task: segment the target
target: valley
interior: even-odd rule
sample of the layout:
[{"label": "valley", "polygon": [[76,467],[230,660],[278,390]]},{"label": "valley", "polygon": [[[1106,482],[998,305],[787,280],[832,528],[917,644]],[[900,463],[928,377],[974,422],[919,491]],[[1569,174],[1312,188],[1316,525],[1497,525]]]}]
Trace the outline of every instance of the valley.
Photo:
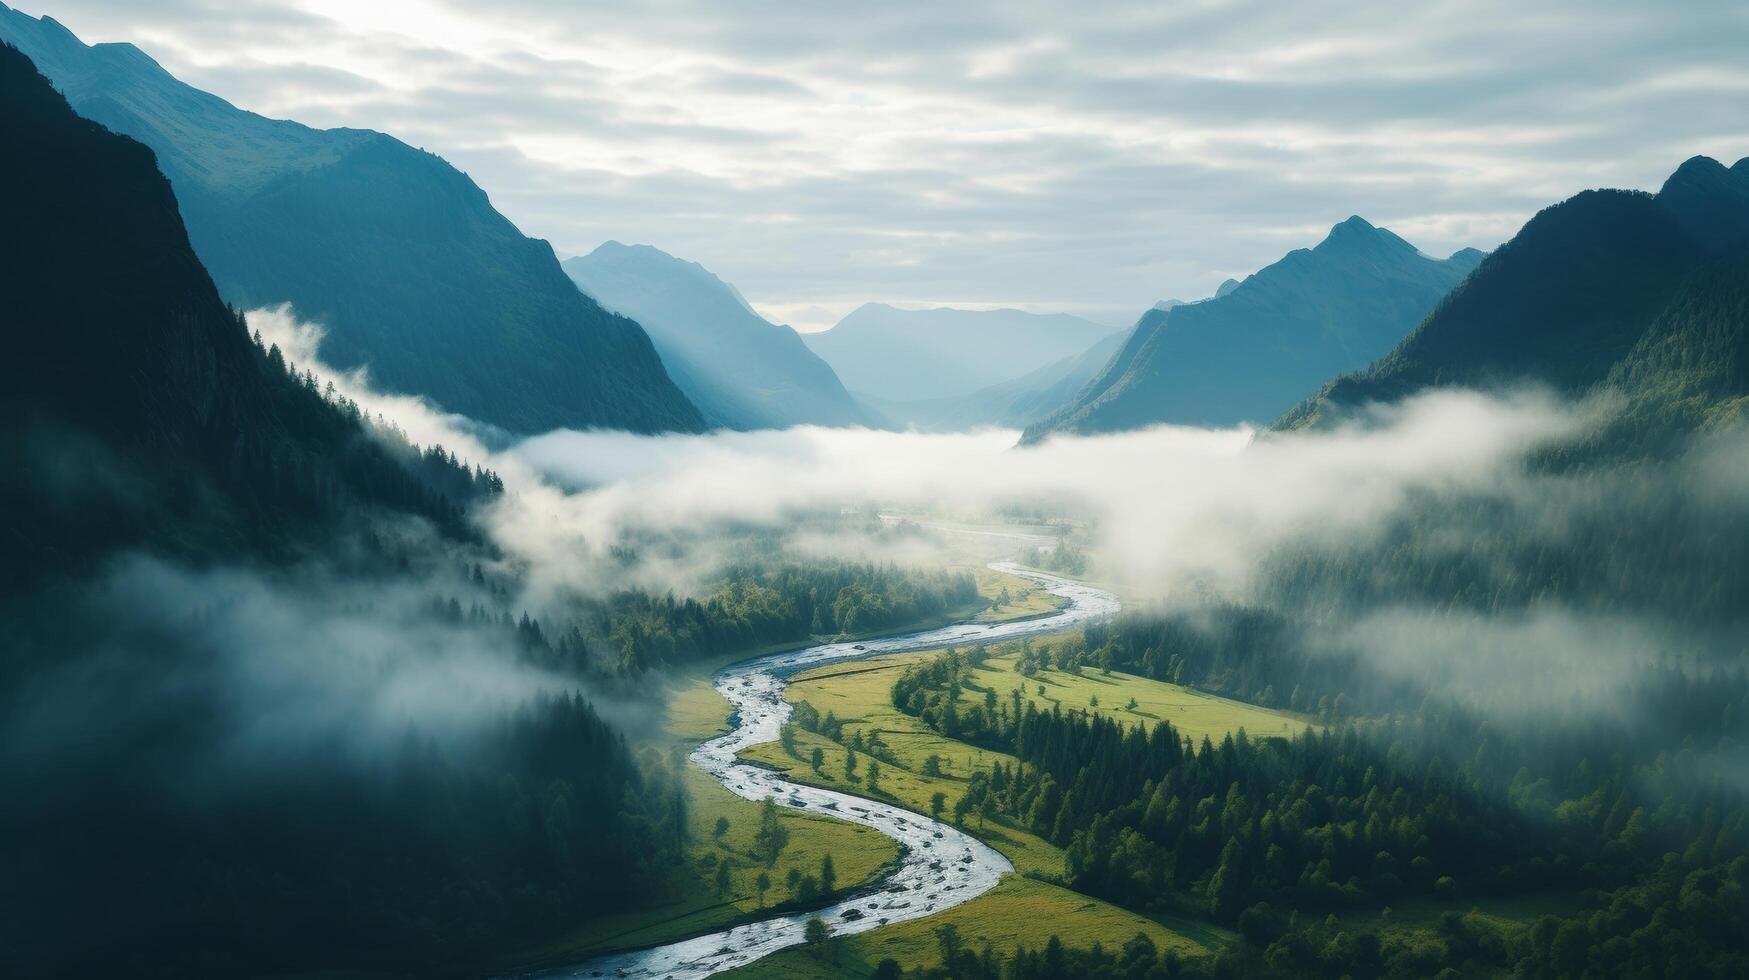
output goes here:
[{"label": "valley", "polygon": [[[1015,867],[999,854],[961,832],[917,813],[847,793],[810,788],[786,781],[769,770],[739,763],[743,750],[776,739],[791,712],[781,695],[784,675],[816,665],[856,660],[873,654],[935,646],[945,641],[986,642],[1059,628],[1116,611],[1116,598],[1090,587],[1004,565],[994,570],[1035,581],[1069,602],[1060,616],[981,624],[963,623],[896,637],[816,646],[729,666],[713,676],[714,689],[731,705],[735,728],[700,745],[688,756],[693,765],[741,798],[768,801],[877,829],[897,840],[901,847],[895,869],[880,879],[875,896],[856,896],[826,909],[767,919],[645,950],[608,956],[541,974],[547,976],[704,977],[803,941],[805,923],[814,917],[829,922],[838,933],[851,934],[894,922],[920,918],[969,900],[993,887]],[[882,893],[900,896],[882,901]]]},{"label": "valley", "polygon": [[0,19],[0,475],[0,976],[380,980],[539,977],[951,980],[1729,980],[1749,976],[1749,141],[1739,67],[1749,22],[1737,7],[1395,6],[925,5],[507,4],[24,0]]}]

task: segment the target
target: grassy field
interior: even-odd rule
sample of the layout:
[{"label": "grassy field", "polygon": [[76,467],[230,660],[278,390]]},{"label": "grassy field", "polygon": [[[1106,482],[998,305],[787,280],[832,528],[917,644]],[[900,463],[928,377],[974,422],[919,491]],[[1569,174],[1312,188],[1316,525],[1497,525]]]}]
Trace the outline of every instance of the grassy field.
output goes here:
[{"label": "grassy field", "polygon": [[[822,857],[831,853],[841,887],[850,888],[881,875],[897,855],[897,844],[874,830],[825,817],[783,810],[780,816],[790,833],[790,844],[770,869],[750,856],[761,807],[736,796],[688,764],[684,775],[691,800],[691,845],[687,867],[676,870],[673,902],[598,920],[550,944],[511,959],[515,965],[561,961],[607,951],[660,944],[756,918],[761,907],[754,881],[762,870],[772,879],[763,905],[779,904],[793,898],[785,880],[792,867],[807,875],[817,874]],[[710,684],[709,675],[725,664],[776,651],[772,649],[735,652],[695,665],[675,684],[667,701],[664,734],[638,747],[643,751],[681,757],[702,741],[727,731],[729,706]],[[1058,599],[1024,579],[985,568],[977,576],[981,595],[992,602],[1006,590],[1009,600],[996,609],[973,605],[907,629],[923,629],[976,616],[980,621],[999,621],[1045,615],[1059,607]],[[1061,851],[1032,835],[991,826],[985,836],[993,842],[1005,841],[1022,869],[1057,874],[1062,864]],[[967,772],[982,759],[976,749],[938,739],[945,751],[956,752],[956,772]],[[797,773],[798,780],[864,793],[859,783]],[[731,887],[719,894],[715,882],[717,862],[729,862]],[[842,754],[842,748],[803,732],[803,757],[816,743]],[[915,800],[915,787],[906,802],[927,813],[931,788]],[[764,750],[783,751],[774,744],[749,752],[749,758],[765,762]],[[718,817],[729,820],[729,830],[718,839],[713,831]],[[897,783],[921,778],[894,769]],[[876,693],[884,700],[887,680]]]},{"label": "grassy field", "polygon": [[[1012,877],[990,894],[930,919],[877,930],[832,944],[839,961],[823,959],[834,950],[792,950],[729,975],[738,977],[866,975],[881,958],[891,957],[908,966],[936,960],[934,927],[952,921],[975,947],[987,940],[1004,952],[1022,939],[1035,946],[1054,931],[1068,944],[1120,946],[1139,931],[1148,933],[1158,947],[1194,956],[1224,943],[1231,934],[1203,923],[1179,919],[1154,921],[1042,881]],[[891,705],[890,686],[906,667],[940,652],[928,650],[822,667],[792,677],[785,696],[793,702],[808,701],[823,715],[829,711],[845,722],[845,736],[879,734],[893,758],[882,764],[878,795],[927,813],[934,793],[942,793],[949,813],[975,771],[1013,758],[943,737]],[[1303,719],[1152,680],[1122,674],[1073,676],[1053,669],[1028,679],[1015,671],[1018,651],[993,656],[975,673],[975,683],[1004,694],[1019,685],[1041,709],[1056,704],[1095,711],[1140,725],[1168,719],[1189,737],[1218,739],[1241,728],[1261,736],[1295,733],[1307,724]],[[866,759],[855,778],[844,773],[844,747],[820,735],[797,730],[794,756],[777,743],[750,748],[743,757],[785,771],[796,781],[867,795]],[[1058,876],[1063,868],[1062,850],[1022,828],[972,820],[967,829],[1005,854],[1022,873]],[[944,775],[932,778],[921,775],[925,758],[938,756]],[[817,772],[810,762],[813,749],[820,748],[826,760]],[[983,700],[982,689],[963,693],[969,703]],[[1040,934],[1040,922],[1050,922],[1049,932]]]},{"label": "grassy field", "polygon": [[[897,857],[897,843],[877,831],[841,821],[784,810],[779,815],[790,834],[790,843],[770,869],[750,855],[760,816],[760,805],[737,797],[701,771],[687,764],[684,769],[692,806],[690,820],[692,842],[688,867],[676,871],[673,902],[597,920],[549,945],[513,958],[516,964],[555,962],[611,950],[660,944],[756,918],[761,907],[754,881],[763,870],[773,882],[763,904],[770,906],[792,898],[785,880],[791,867],[807,875],[818,873],[823,856],[832,855],[840,887],[850,888],[882,874]],[[704,677],[694,676],[677,685],[669,701],[665,738],[650,741],[649,750],[684,753],[700,742],[728,730],[728,704]],[[715,885],[716,862],[730,861],[732,885],[726,894],[719,894]],[[729,830],[719,840],[713,833],[719,816],[729,819]]]},{"label": "grassy field", "polygon": [[[1193,741],[1206,737],[1216,741],[1241,728],[1257,737],[1295,734],[1309,724],[1305,718],[1206,694],[1179,686],[1121,673],[1104,676],[1090,669],[1078,676],[1051,669],[1028,678],[1016,671],[1017,651],[992,656],[974,672],[973,684],[961,694],[965,704],[982,702],[986,688],[1005,698],[1016,686],[1043,711],[1055,706],[1092,711],[1129,724],[1151,725],[1164,719]],[[823,715],[829,711],[846,721],[845,735],[879,733],[907,774],[920,773],[924,759],[933,754],[941,758],[945,778],[930,780],[918,775],[910,783],[896,770],[892,781],[883,778],[883,788],[896,798],[927,807],[930,794],[939,790],[948,793],[949,808],[972,771],[998,761],[1011,764],[1011,758],[943,737],[891,705],[890,687],[907,666],[938,654],[939,650],[886,656],[810,670],[792,677],[785,696],[792,702],[808,701]],[[799,758],[791,757],[775,744],[753,748],[747,756],[764,763],[792,771],[801,766],[798,778],[841,789],[857,790],[835,766],[844,749],[808,732],[798,732]],[[834,764],[815,774],[802,764],[816,745],[827,751]]]},{"label": "grassy field", "polygon": [[[1058,705],[1065,709],[1089,710],[1130,724],[1139,723],[1151,726],[1161,720],[1170,722],[1181,734],[1199,742],[1205,736],[1216,742],[1242,728],[1252,737],[1289,736],[1302,730],[1311,722],[1307,717],[1260,707],[1204,693],[1181,686],[1122,673],[1103,676],[1095,669],[1085,669],[1078,676],[1051,669],[1028,679],[1017,671],[1018,652],[992,656],[976,673],[976,683],[983,688],[993,688],[1001,698],[1018,686],[1042,711]],[[967,690],[961,698],[969,703],[983,700],[983,692]]]},{"label": "grassy field", "polygon": [[[887,656],[809,670],[792,678],[785,695],[792,702],[808,701],[824,716],[828,711],[845,721],[845,736],[879,734],[897,763],[884,764],[879,794],[926,813],[933,795],[942,792],[948,813],[965,791],[971,773],[995,763],[1014,764],[1011,757],[943,737],[891,705],[890,686],[907,666],[937,654],[936,650]],[[1052,670],[1027,679],[1014,669],[1017,652],[993,656],[975,672],[975,683],[1003,694],[1020,685],[1042,710],[1056,704],[1095,711],[1138,725],[1167,719],[1188,737],[1218,739],[1241,728],[1260,736],[1292,734],[1306,724],[1297,717],[1130,675],[1099,676],[1095,671],[1076,676]],[[784,771],[798,781],[851,792],[868,793],[860,775],[852,779],[843,772],[844,747],[814,733],[798,730],[793,757],[777,742],[751,748],[744,757]],[[1062,870],[1062,850],[1021,828],[993,825],[969,828],[1010,858],[1019,871],[1055,875]],[[921,775],[925,759],[932,755],[939,757],[944,775],[932,778]],[[808,763],[816,746],[825,754],[826,764],[817,772]],[[983,691],[968,689],[961,695],[969,704],[983,699]]]},{"label": "grassy field", "polygon": [[967,947],[978,951],[986,944],[1005,954],[1021,944],[1038,949],[1054,933],[1068,946],[1086,948],[1097,942],[1114,949],[1139,933],[1147,934],[1161,952],[1171,948],[1186,957],[1203,956],[1231,940],[1231,933],[1205,924],[1176,920],[1158,922],[1054,885],[1012,875],[987,894],[965,904],[928,917],[829,942],[818,948],[792,948],[723,975],[734,980],[800,979],[868,976],[882,959],[894,958],[908,970],[918,964],[939,965],[940,959],[936,928],[953,923]]},{"label": "grassy field", "polygon": [[[1085,948],[1097,942],[1113,950],[1139,933],[1185,957],[1203,956],[1233,941],[1233,933],[1198,920],[1136,914],[1051,883],[1064,867],[1062,850],[1022,828],[973,820],[965,828],[1007,855],[1019,870],[986,895],[936,915],[807,948],[790,949],[725,975],[736,979],[866,977],[883,958],[894,958],[906,968],[940,963],[937,929],[951,923],[972,950],[988,944],[1005,954],[1019,944],[1037,948],[1054,934],[1071,947]],[[926,650],[822,667],[791,677],[785,697],[843,719],[845,736],[879,734],[890,752],[875,791],[866,782],[867,753],[854,777],[844,773],[844,745],[798,729],[793,755],[776,742],[751,748],[742,757],[780,770],[798,782],[891,800],[926,814],[938,792],[950,814],[973,772],[1013,758],[942,737],[891,706],[891,684],[907,666],[939,652]],[[688,767],[694,841],[688,867],[677,874],[676,902],[598,922],[525,960],[546,961],[662,943],[756,918],[761,910],[752,881],[763,867],[749,855],[760,809]],[[1005,700],[1016,687],[1040,709],[1088,710],[1129,724],[1151,725],[1164,719],[1192,740],[1218,740],[1241,729],[1255,737],[1289,735],[1305,728],[1311,720],[1131,675],[1047,670],[1028,678],[1017,671],[1018,650],[1001,647],[975,671],[962,696],[967,703],[981,702],[989,689]],[[785,809],[791,843],[772,870],[766,906],[789,899],[784,879],[791,867],[812,875],[829,852],[847,889],[882,873],[898,852],[893,841],[867,828]],[[1527,927],[1541,914],[1573,911],[1576,895],[1554,894],[1474,904],[1421,898],[1385,912],[1357,910],[1338,919],[1409,944],[1433,941],[1439,918],[1447,912],[1473,913],[1510,932]],[[666,737],[649,748],[674,754],[727,730],[727,705],[705,678],[718,666],[753,654],[743,653],[700,666],[675,689],[668,705]],[[1006,589],[1007,601],[977,613],[980,622],[1045,616],[1060,606],[1057,599],[1023,579],[985,569],[978,574],[980,593],[992,601]],[[717,894],[714,862],[727,860],[732,868],[728,894]],[[923,777],[924,759],[938,757],[943,775]],[[730,820],[729,830],[718,841],[712,831],[719,815]],[[810,763],[816,747],[824,757],[818,771]]]},{"label": "grassy field", "polygon": [[[1098,941],[1111,950],[1139,932],[1147,934],[1162,952],[1171,948],[1186,958],[1208,953],[1233,940],[1233,933],[1201,922],[1179,919],[1153,921],[1044,882],[1012,877],[983,897],[935,916],[829,942],[818,947],[789,949],[722,976],[735,980],[802,979],[869,976],[883,958],[893,958],[907,970],[918,965],[939,966],[940,956],[934,930],[947,923],[955,924],[969,949],[978,950],[986,943],[1005,955],[1021,944],[1036,949],[1053,933],[1069,947],[1085,949]],[[1448,912],[1477,916],[1511,936],[1533,925],[1542,914],[1571,915],[1582,906],[1579,893],[1562,891],[1472,903],[1461,900],[1413,899],[1385,913],[1375,910],[1357,911],[1336,916],[1343,925],[1378,931],[1387,940],[1412,945],[1437,941],[1437,921]]]},{"label": "grassy field", "polygon": [[[929,813],[932,794],[943,792],[948,813],[965,791],[971,772],[996,762],[1013,763],[1013,758],[943,737],[893,707],[888,697],[892,680],[921,654],[900,654],[809,671],[792,678],[785,696],[793,702],[807,700],[825,715],[829,710],[845,721],[845,739],[860,730],[866,736],[877,731],[899,764],[883,762],[878,794],[919,812]],[[777,742],[748,749],[742,757],[784,771],[792,780],[847,792],[869,795],[862,769],[854,779],[844,773],[845,747],[813,732],[796,731],[796,755],[792,756]],[[1019,871],[1055,875],[1062,871],[1062,850],[1025,830],[992,824],[981,830],[974,824],[970,829],[1006,855]],[[924,759],[933,754],[942,758],[942,777],[921,776]],[[817,772],[809,762],[813,749],[821,748],[826,764]]]},{"label": "grassy field", "polygon": [[978,571],[977,576],[980,594],[992,601],[992,606],[977,615],[974,621],[986,623],[1032,618],[1052,614],[1063,607],[1066,601],[1025,578],[983,567]]}]

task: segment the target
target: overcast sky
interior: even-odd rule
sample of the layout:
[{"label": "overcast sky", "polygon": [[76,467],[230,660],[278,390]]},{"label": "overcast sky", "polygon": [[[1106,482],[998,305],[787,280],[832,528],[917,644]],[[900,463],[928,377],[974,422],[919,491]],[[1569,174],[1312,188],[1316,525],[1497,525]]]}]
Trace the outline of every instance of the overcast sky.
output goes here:
[{"label": "overcast sky", "polygon": [[1702,152],[1730,162],[1749,153],[1749,4],[1738,0],[1414,3],[1157,2],[1144,4],[989,2],[585,2],[442,0],[13,0],[26,13],[54,15],[87,41],[132,40],[182,79],[259,112],[319,125],[375,128],[439,153],[470,174],[526,233],[551,240],[562,255],[586,252],[607,238],[652,244],[715,270],[772,319],[821,328],[864,301],[1063,310],[1122,326],[1161,297],[1195,298],[1319,237],[1352,212],[1393,229],[1431,254],[1498,245],[1538,208],[1589,186],[1655,187],[1684,158]]}]

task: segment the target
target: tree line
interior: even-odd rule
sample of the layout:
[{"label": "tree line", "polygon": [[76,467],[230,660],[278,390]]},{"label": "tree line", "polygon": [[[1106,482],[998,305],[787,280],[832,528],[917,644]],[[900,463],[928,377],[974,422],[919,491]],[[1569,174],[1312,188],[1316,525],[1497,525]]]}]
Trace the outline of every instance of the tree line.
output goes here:
[{"label": "tree line", "polygon": [[[246,774],[184,774],[184,791],[173,792],[137,770],[172,751],[169,734],[114,765],[101,786],[67,773],[5,787],[9,799],[31,799],[32,806],[5,808],[8,839],[31,842],[8,859],[8,894],[30,897],[0,921],[7,962],[22,975],[48,976],[81,969],[81,951],[101,950],[112,968],[147,976],[240,975],[349,966],[437,974],[464,972],[518,947],[535,944],[585,919],[663,897],[685,839],[688,802],[674,771],[635,762],[622,737],[577,694],[546,696],[502,712],[479,736],[460,741],[410,728],[399,746],[374,762],[351,763],[302,754]],[[201,722],[190,719],[173,740],[200,739]]]},{"label": "tree line", "polygon": [[1749,848],[1749,804],[1731,775],[1749,741],[1749,677],[1742,668],[1693,670],[1669,661],[1644,668],[1597,702],[1575,699],[1563,709],[1529,714],[1513,723],[1448,701],[1429,700],[1417,711],[1341,722],[1289,738],[1251,739],[1243,732],[1192,746],[1167,723],[1130,725],[1098,713],[1041,709],[1019,689],[1003,693],[978,685],[975,664],[982,654],[950,651],[908,669],[893,686],[893,704],[940,732],[1013,755],[1018,765],[996,764],[972,774],[955,815],[1021,826],[1065,848],[1064,884],[1128,907],[1198,915],[1243,930],[1249,916],[1263,945],[1295,941],[1284,924],[1290,916],[1382,908],[1420,894],[1459,901],[1560,889],[1597,889],[1622,915],[1557,922],[1586,959],[1629,944],[1661,949],[1679,935],[1708,962],[1739,964],[1743,943],[1716,930],[1656,932],[1630,927],[1641,911],[1698,902],[1717,921],[1741,924],[1744,907],[1736,882]]}]

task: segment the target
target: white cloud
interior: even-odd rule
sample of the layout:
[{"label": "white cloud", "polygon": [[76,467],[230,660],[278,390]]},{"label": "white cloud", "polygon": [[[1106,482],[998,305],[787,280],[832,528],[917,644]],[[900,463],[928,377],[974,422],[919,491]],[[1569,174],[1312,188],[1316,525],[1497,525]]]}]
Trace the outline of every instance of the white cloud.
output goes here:
[{"label": "white cloud", "polygon": [[523,442],[510,454],[524,465],[579,490],[561,497],[509,501],[489,518],[500,541],[554,576],[584,579],[585,557],[629,534],[760,526],[780,531],[799,515],[850,509],[993,515],[1005,508],[1038,506],[1089,520],[1105,574],[1135,596],[1163,596],[1191,586],[1240,594],[1266,551],[1296,539],[1358,542],[1398,510],[1413,491],[1491,490],[1516,471],[1526,450],[1571,433],[1589,417],[1534,393],[1505,399],[1451,390],[1423,396],[1379,415],[1365,429],[1257,440],[1249,429],[1203,430],[1167,426],[1113,436],[1059,438],[1027,450],[1013,449],[1016,433],[998,430],[943,435],[812,428],[689,436],[557,432]]},{"label": "white cloud", "polygon": [[[1450,389],[1424,393],[1336,431],[1287,434],[1171,427],[1097,437],[1063,436],[1020,450],[1011,431],[928,434],[804,427],[778,431],[646,436],[617,432],[551,432],[495,452],[469,435],[467,420],[438,414],[415,400],[375,396],[363,375],[337,378],[348,396],[399,421],[416,439],[460,447],[506,475],[508,493],[478,516],[528,587],[517,603],[538,612],[571,595],[600,595],[633,587],[700,595],[729,563],[755,555],[930,563],[942,558],[940,539],[873,521],[879,512],[982,522],[1038,513],[1081,522],[1088,530],[1093,573],[1138,606],[1198,608],[1208,599],[1271,604],[1281,559],[1404,556],[1367,549],[1413,525],[1413,560],[1475,569],[1480,581],[1510,588],[1520,577],[1513,554],[1587,554],[1602,533],[1644,550],[1638,514],[1660,514],[1676,550],[1706,569],[1734,539],[1717,531],[1742,525],[1749,476],[1749,441],[1740,430],[1697,437],[1686,451],[1660,464],[1573,472],[1534,464],[1535,451],[1590,431],[1621,405],[1606,397],[1571,404],[1536,389],[1502,395]],[[1418,597],[1412,575],[1373,594],[1363,573],[1350,576],[1358,595],[1336,617],[1307,616],[1303,638],[1311,649],[1364,656],[1383,678],[1415,679],[1452,694],[1516,710],[1537,711],[1576,692],[1604,699],[1632,666],[1661,651],[1686,656],[1739,647],[1740,629],[1676,621],[1630,606],[1562,605],[1573,597],[1545,596],[1481,614]],[[249,313],[250,323],[325,376],[314,354],[319,331],[278,310]],[[1019,545],[999,539],[986,544],[1006,558]],[[1674,582],[1673,567],[1648,573]]]},{"label": "white cloud", "polygon": [[375,127],[441,153],[471,173],[524,230],[578,254],[609,238],[649,242],[712,267],[762,308],[794,311],[804,327],[868,300],[923,303],[936,298],[1053,309],[1124,323],[1160,297],[1207,295],[1225,276],[1258,268],[1352,212],[1397,229],[1430,253],[1498,244],[1537,208],[1591,185],[1654,187],[1683,157],[1704,152],[1730,159],[1749,152],[1749,100],[1741,65],[1749,14],[1742,4],[1692,4],[1677,12],[1635,3],[1445,4],[1211,2],[1192,4],[892,3],[854,9],[798,3],[470,3],[418,0],[389,3],[40,0],[29,12],[53,14],[89,40],[135,40],[183,78],[253,109],[318,124]]}]

